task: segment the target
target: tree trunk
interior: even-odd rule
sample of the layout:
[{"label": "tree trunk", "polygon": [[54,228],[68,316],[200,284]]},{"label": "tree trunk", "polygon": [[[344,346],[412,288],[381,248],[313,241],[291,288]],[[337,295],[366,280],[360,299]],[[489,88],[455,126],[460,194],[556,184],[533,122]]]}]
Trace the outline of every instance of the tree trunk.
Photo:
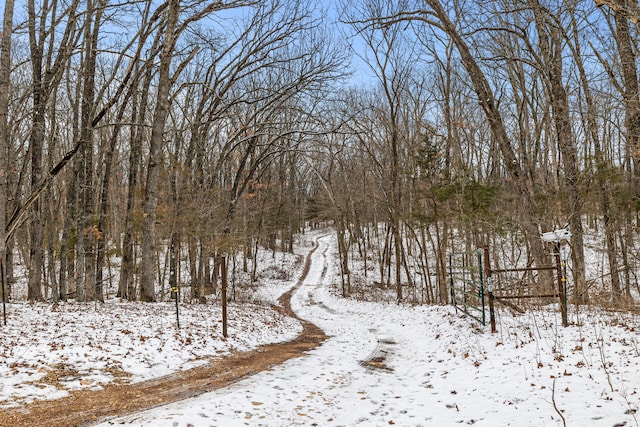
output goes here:
[{"label": "tree trunk", "polygon": [[100,231],[94,221],[95,208],[94,201],[95,186],[94,181],[94,143],[92,122],[94,113],[95,81],[97,46],[103,8],[99,4],[96,9],[92,0],[88,0],[84,32],[85,42],[84,50],[85,60],[83,68],[83,82],[81,128],[80,134],[81,142],[80,154],[82,158],[83,164],[81,191],[81,203],[80,208],[82,229],[82,251],[78,255],[82,258],[81,262],[84,268],[82,272],[83,276],[82,285],[85,301],[103,300],[101,284],[97,284],[95,267],[96,263],[96,244],[100,236]]},{"label": "tree trunk", "polygon": [[76,159],[73,166],[73,170],[68,180],[64,222],[61,242],[60,255],[59,288],[59,299],[66,302],[68,291],[68,276],[73,277],[75,255],[74,254],[74,247],[71,243],[77,236],[77,230],[75,230],[75,237],[72,233],[73,223],[73,218],[76,218],[76,208],[78,203],[77,190],[77,185],[81,163],[80,159]]},{"label": "tree trunk", "polygon": [[606,175],[608,171],[607,165],[608,163],[602,150],[597,120],[597,109],[590,90],[588,77],[583,63],[577,28],[577,23],[572,15],[572,23],[574,31],[573,44],[570,44],[580,79],[580,83],[584,94],[586,106],[586,128],[587,134],[591,139],[593,144],[596,170],[596,179],[599,193],[605,231],[606,245],[607,255],[610,271],[612,290],[614,294],[618,293],[621,288],[620,283],[620,277],[617,257],[616,244],[616,232],[614,226],[612,215],[612,206],[611,197]]},{"label": "tree trunk", "polygon": [[633,188],[636,198],[640,197],[640,188],[637,183],[640,175],[640,86],[638,82],[638,76],[636,58],[636,53],[633,46],[631,32],[628,19],[623,10],[627,0],[616,0],[622,9],[614,9],[614,17],[616,28],[615,38],[616,38],[622,71],[622,75],[624,82],[624,91],[622,94],[624,99],[625,109],[626,142],[632,157],[634,170],[633,173],[635,178]]},{"label": "tree trunk", "polygon": [[5,0],[5,5],[3,19],[3,37],[0,38],[1,42],[0,49],[0,287],[0,300],[7,302],[10,296],[6,281],[6,254],[7,250],[6,239],[7,201],[8,203],[8,163],[10,142],[9,141],[10,136],[8,119],[10,94],[11,46],[13,23],[14,0]]},{"label": "tree trunk", "polygon": [[97,235],[96,274],[96,296],[99,301],[104,301],[103,291],[103,268],[106,256],[106,246],[108,239],[108,234],[106,231],[106,221],[109,208],[109,196],[112,168],[117,143],[120,132],[120,125],[128,104],[128,101],[131,95],[131,91],[129,91],[121,105],[116,118],[116,123],[109,140],[106,153],[104,153],[104,172],[102,181],[100,202],[99,217],[97,229],[98,237]]},{"label": "tree trunk", "polygon": [[[39,197],[49,180],[50,176],[55,176],[76,152],[76,147],[53,169],[51,174],[45,177],[42,172],[42,159],[45,139],[46,121],[45,113],[53,82],[57,82],[64,65],[68,62],[73,45],[77,21],[74,17],[80,0],[73,0],[64,11],[67,20],[60,16],[50,17],[57,23],[64,22],[66,26],[61,35],[54,57],[53,53],[54,46],[50,46],[45,58],[45,43],[50,36],[56,32],[56,28],[46,28],[47,14],[57,10],[55,7],[46,8],[44,13],[38,16],[36,10],[35,0],[27,0],[27,22],[33,85],[32,94],[33,101],[32,110],[32,126],[29,142],[31,154],[31,189],[32,197],[30,201],[32,213],[32,219],[30,227],[31,239],[29,266],[28,296],[29,300],[42,300],[41,282],[44,258],[42,214]],[[44,64],[45,59],[47,67],[46,72]]]},{"label": "tree trunk", "polygon": [[188,243],[189,261],[189,267],[191,279],[191,299],[196,301],[200,299],[201,295],[201,283],[199,267],[199,259],[200,261],[198,242],[196,237],[191,236]]},{"label": "tree trunk", "polygon": [[348,249],[345,238],[346,230],[343,221],[337,221],[337,237],[340,267],[342,296],[344,297],[348,297],[350,293],[350,274],[348,258]]},{"label": "tree trunk", "polygon": [[[136,196],[142,152],[143,129],[139,126],[131,126],[129,143],[130,149],[128,163],[127,202],[126,208],[123,241],[123,252],[120,278],[117,296],[131,301],[136,300],[136,286],[133,275],[136,262],[134,254],[134,245],[135,241],[134,234],[134,217],[136,201]],[[132,103],[132,121],[143,123],[145,119],[149,94],[149,89],[152,76],[151,70],[148,69],[143,80],[141,94],[135,97]]]},{"label": "tree trunk", "polygon": [[178,264],[180,259],[179,255],[180,251],[180,243],[178,234],[174,232],[171,237],[170,243],[169,254],[169,271],[170,269],[169,277],[170,295],[171,299],[176,300],[179,298]]},{"label": "tree trunk", "polygon": [[[33,84],[32,97],[33,101],[32,120],[32,128],[29,140],[31,157],[31,191],[35,191],[42,180],[42,161],[45,130],[45,115],[46,99],[43,78],[43,53],[42,46],[38,44],[43,39],[37,40],[36,27],[36,16],[34,0],[28,0],[28,22],[30,37],[30,48]],[[31,210],[29,262],[28,297],[30,301],[42,299],[43,240],[43,228],[40,201],[36,200],[33,204]]]},{"label": "tree trunk", "polygon": [[155,293],[155,258],[156,254],[155,245],[155,227],[158,198],[158,189],[162,156],[162,150],[165,126],[169,112],[170,102],[169,98],[171,85],[170,69],[176,40],[175,32],[180,10],[180,0],[169,0],[168,5],[163,47],[160,57],[156,103],[151,132],[146,184],[143,206],[143,225],[141,291],[141,301],[152,302],[156,300]]}]

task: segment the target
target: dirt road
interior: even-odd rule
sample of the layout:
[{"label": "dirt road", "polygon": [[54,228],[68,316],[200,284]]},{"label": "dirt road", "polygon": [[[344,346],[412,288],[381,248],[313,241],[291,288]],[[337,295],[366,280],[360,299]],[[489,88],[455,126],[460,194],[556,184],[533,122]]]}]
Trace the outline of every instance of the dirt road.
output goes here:
[{"label": "dirt road", "polygon": [[[132,413],[191,397],[226,386],[255,373],[272,367],[292,358],[303,356],[307,352],[321,344],[327,337],[323,331],[308,321],[299,319],[303,326],[303,331],[297,339],[289,342],[262,346],[253,351],[235,353],[228,356],[212,359],[208,365],[187,371],[182,371],[170,376],[131,385],[108,385],[101,391],[72,391],[68,397],[51,401],[38,401],[22,407],[0,410],[0,426],[49,426],[54,427],[85,426],[94,424],[106,418]],[[291,308],[290,299],[308,274],[314,249],[307,256],[304,271],[296,286],[282,296],[279,300],[281,307],[274,307],[292,317],[298,318]],[[65,375],[62,373],[50,375],[52,381]]]}]

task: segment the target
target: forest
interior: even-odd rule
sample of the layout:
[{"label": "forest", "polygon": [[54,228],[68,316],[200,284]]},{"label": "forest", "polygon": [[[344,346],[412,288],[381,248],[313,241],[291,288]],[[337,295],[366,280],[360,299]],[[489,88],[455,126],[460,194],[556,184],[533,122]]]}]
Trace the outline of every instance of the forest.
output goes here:
[{"label": "forest", "polygon": [[[500,264],[547,265],[551,257],[539,235],[561,227],[571,230],[569,296],[572,302],[630,307],[640,298],[638,224],[640,204],[640,91],[638,72],[640,5],[628,0],[402,0],[361,0],[334,2],[296,0],[5,0],[0,49],[0,258],[4,301],[99,301],[114,297],[151,302],[177,298],[198,303],[219,290],[225,263],[232,259],[250,279],[238,286],[254,285],[258,247],[292,251],[294,236],[308,227],[332,225],[339,246],[342,294],[371,298],[377,288],[389,290],[397,302],[448,303],[447,254],[490,246]],[[605,267],[594,277],[585,261],[586,235],[599,235],[594,244],[602,251]],[[349,268],[356,256],[371,277],[354,276]],[[517,259],[506,260],[495,248],[506,241]],[[15,290],[21,277],[26,283],[24,296]]]}]

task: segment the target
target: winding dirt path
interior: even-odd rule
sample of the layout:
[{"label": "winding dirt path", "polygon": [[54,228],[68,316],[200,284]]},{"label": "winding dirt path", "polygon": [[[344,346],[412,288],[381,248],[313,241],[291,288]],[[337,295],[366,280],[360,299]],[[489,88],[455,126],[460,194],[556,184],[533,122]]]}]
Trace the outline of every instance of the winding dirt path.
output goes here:
[{"label": "winding dirt path", "polygon": [[0,410],[0,426],[49,426],[53,427],[88,426],[110,418],[136,412],[192,397],[227,386],[241,379],[280,364],[292,358],[303,356],[307,352],[323,343],[327,337],[323,331],[313,324],[300,318],[292,311],[290,301],[293,294],[302,284],[308,273],[311,265],[311,257],[317,246],[307,255],[303,272],[296,285],[279,299],[280,306],[275,309],[297,319],[302,323],[303,330],[296,340],[283,343],[264,345],[252,351],[235,353],[228,356],[212,359],[208,365],[157,379],[130,385],[107,385],[101,391],[71,391],[68,397],[51,401],[38,401],[22,407]]}]

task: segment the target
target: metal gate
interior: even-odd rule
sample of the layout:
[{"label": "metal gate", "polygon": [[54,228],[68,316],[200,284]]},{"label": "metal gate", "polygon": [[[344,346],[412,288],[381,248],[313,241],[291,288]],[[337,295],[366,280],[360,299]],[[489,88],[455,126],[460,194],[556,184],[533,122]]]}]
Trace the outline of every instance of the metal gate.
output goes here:
[{"label": "metal gate", "polygon": [[[489,248],[478,249],[475,253],[453,253],[449,255],[449,279],[451,304],[458,310],[485,325],[486,321],[485,304],[485,294],[487,302],[492,333],[496,332],[495,306],[496,302],[521,312],[525,311],[510,301],[541,300],[558,299],[561,313],[563,326],[568,326],[566,292],[566,277],[560,257],[560,245],[556,242],[553,254],[555,265],[531,267],[492,269],[489,257]],[[548,284],[551,290],[543,291],[531,279],[531,286],[526,285],[527,280],[516,280],[521,283],[516,288],[512,287],[513,281],[508,279],[510,274],[536,274],[544,271],[550,271],[555,277],[556,285]]]},{"label": "metal gate", "polygon": [[453,253],[449,255],[449,278],[451,303],[457,310],[462,312],[484,325],[486,320],[485,311],[485,295],[484,282],[483,253],[480,248],[474,253]]}]

